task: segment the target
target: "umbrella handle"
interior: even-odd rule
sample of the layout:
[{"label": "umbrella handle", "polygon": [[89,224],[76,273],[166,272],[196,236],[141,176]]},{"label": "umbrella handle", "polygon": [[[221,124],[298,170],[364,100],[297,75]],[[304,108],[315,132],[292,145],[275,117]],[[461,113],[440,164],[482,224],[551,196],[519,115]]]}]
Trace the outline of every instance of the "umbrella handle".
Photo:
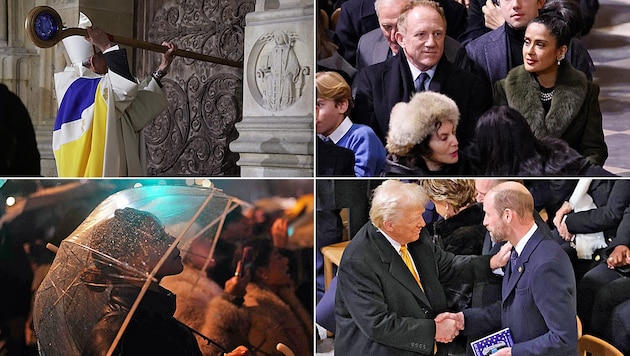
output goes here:
[{"label": "umbrella handle", "polygon": [[282,343],[278,343],[275,348],[286,356],[295,356],[294,352],[287,346],[286,345]]},{"label": "umbrella handle", "polygon": [[59,248],[59,247],[56,246],[51,243],[47,243],[46,246],[47,249],[56,254],[58,252]]},{"label": "umbrella handle", "polygon": [[[87,34],[87,30],[80,28],[62,28],[63,23],[59,14],[52,8],[48,6],[37,6],[30,11],[25,21],[25,29],[28,36],[35,45],[41,48],[48,48],[53,46],[66,37],[78,35],[83,36]],[[168,47],[145,41],[108,34],[110,41],[120,44],[152,51],[164,53],[168,50]],[[173,52],[174,55],[238,68],[243,68],[243,63],[184,50],[178,49]]]}]

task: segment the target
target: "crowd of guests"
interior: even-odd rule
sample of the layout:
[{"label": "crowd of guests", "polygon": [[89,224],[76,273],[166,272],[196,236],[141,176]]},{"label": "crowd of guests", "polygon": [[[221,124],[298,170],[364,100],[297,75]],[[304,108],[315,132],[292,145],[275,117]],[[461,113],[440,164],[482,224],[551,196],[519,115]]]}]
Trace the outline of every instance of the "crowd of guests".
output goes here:
[{"label": "crowd of guests", "polygon": [[[0,355],[49,354],[105,355],[116,341],[115,355],[161,354],[178,355],[313,355],[313,282],[312,278],[313,212],[313,194],[305,194],[296,199],[261,199],[254,205],[237,205],[226,214],[219,234],[216,227],[204,232],[196,222],[176,247],[172,245],[183,226],[166,224],[151,212],[132,208],[116,209],[111,217],[84,222],[85,215],[69,212],[68,230],[59,228],[58,251],[50,254],[55,258],[49,273],[32,288],[33,275],[23,245],[15,243],[4,227],[0,231],[0,274],[6,290],[1,294],[7,297],[0,321]],[[147,280],[148,273],[154,273],[154,278]],[[128,314],[133,312],[132,319],[126,320]],[[124,334],[117,335],[124,326]],[[142,300],[135,304],[139,294]]]},{"label": "crowd of guests", "polygon": [[[191,242],[183,252],[183,268],[181,273],[176,273],[162,279],[160,286],[176,295],[178,303],[173,316],[180,322],[195,330],[197,335],[195,345],[203,355],[216,355],[226,353],[232,355],[291,355],[282,351],[287,348],[296,355],[312,354],[313,326],[311,309],[312,299],[305,294],[312,294],[312,280],[306,276],[311,263],[302,257],[310,255],[305,248],[289,249],[289,234],[295,239],[297,234],[288,225],[287,216],[276,212],[268,213],[259,208],[242,210],[238,208],[227,215],[220,237],[215,243],[209,236],[203,235]],[[248,258],[242,258],[246,249]],[[284,345],[284,349],[278,348],[278,344]],[[303,211],[307,215],[313,212]]]},{"label": "crowd of guests", "polygon": [[[465,176],[476,175],[511,176],[593,176],[612,175],[602,168],[608,156],[598,98],[599,86],[593,82],[594,63],[579,37],[588,32],[597,8],[571,0],[504,0],[497,3],[472,1],[461,4],[455,0],[348,0],[335,3],[340,9],[334,30],[325,27],[323,18],[330,15],[320,6],[317,35],[316,124],[318,151],[334,149],[318,147],[328,144],[344,149],[333,155],[318,155],[317,174],[323,176]],[[354,154],[353,175],[348,168],[334,167],[351,164],[350,153]]]},{"label": "crowd of guests", "polygon": [[[510,354],[575,354],[577,349],[577,316],[582,326],[581,333],[594,335],[608,341],[625,354],[630,353],[630,240],[630,181],[582,178],[562,181],[475,179],[422,179],[417,181],[379,180],[371,195],[362,198],[370,201],[369,220],[351,239],[343,254],[337,274],[317,305],[316,318],[318,328],[325,328],[334,335],[335,353],[413,354],[430,349],[437,355],[472,355],[471,342],[506,327],[510,328],[515,342]],[[403,252],[397,252],[404,245],[411,256],[413,267],[405,266]],[[440,215],[436,220],[430,216],[429,209]],[[414,272],[418,277],[419,289],[412,278]],[[509,355],[508,350],[502,350],[499,355]],[[335,196],[340,192],[324,192]]]}]

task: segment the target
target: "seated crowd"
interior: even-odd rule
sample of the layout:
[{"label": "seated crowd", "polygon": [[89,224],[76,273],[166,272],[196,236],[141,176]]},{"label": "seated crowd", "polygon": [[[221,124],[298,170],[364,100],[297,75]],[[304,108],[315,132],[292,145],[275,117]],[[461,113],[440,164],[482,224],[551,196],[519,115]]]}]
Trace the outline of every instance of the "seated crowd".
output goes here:
[{"label": "seated crowd", "polygon": [[[484,6],[477,0],[466,1],[466,6],[454,0],[349,0],[336,2],[340,10],[333,30],[322,17],[329,16],[323,8],[319,13],[317,37],[316,122],[319,146],[332,145],[343,147],[346,155],[354,154],[354,175],[361,177],[386,176],[462,176],[481,175],[504,176],[606,176],[613,175],[602,168],[608,156],[608,150],[604,137],[599,99],[599,86],[591,81],[595,67],[588,51],[579,38],[590,29],[596,9],[580,5],[579,0],[502,0],[496,5],[489,0]],[[348,176],[350,170],[341,168],[341,160],[323,154],[317,156],[318,176]]]},{"label": "seated crowd", "polygon": [[[593,335],[609,342],[625,355],[630,352],[630,181],[582,178],[578,180],[425,179],[404,182],[396,180],[376,181],[370,201],[369,221],[350,238],[350,243],[346,246],[336,275],[323,295],[318,295],[316,318],[319,338],[326,338],[325,329],[333,335],[335,352],[414,355],[418,348],[431,347],[435,355],[474,355],[470,343],[508,326],[515,342],[510,350],[501,350],[497,355],[543,354],[563,355],[576,354],[577,348],[576,315],[582,326],[581,333]],[[407,267],[401,246],[406,245],[414,266]],[[337,196],[341,192],[329,191],[322,194]],[[415,290],[414,273],[421,289]]]}]

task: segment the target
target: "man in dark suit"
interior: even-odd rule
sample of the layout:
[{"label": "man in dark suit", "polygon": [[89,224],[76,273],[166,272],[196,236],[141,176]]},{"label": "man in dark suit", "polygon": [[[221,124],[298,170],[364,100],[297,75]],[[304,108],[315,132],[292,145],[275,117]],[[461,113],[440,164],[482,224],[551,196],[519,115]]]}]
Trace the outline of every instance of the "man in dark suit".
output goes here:
[{"label": "man in dark suit", "polygon": [[36,176],[40,175],[40,154],[37,147],[36,136],[32,121],[27,109],[19,97],[8,89],[5,85],[0,83],[0,176]]},{"label": "man in dark suit", "polygon": [[[383,62],[392,56],[399,53],[392,50],[389,42],[380,29],[375,29],[361,36],[359,40],[356,57],[357,62],[355,68],[359,70],[370,65]],[[454,64],[458,67],[467,70],[471,70],[471,65],[466,53],[465,48],[456,40],[449,36],[445,36],[444,55],[448,61]]]},{"label": "man in dark suit", "polygon": [[[397,54],[400,48],[396,40],[395,35],[397,31],[397,20],[402,10],[409,2],[409,0],[377,0],[375,3],[376,12],[379,24],[379,28],[375,29],[364,34],[360,37],[357,48],[355,69],[359,70],[370,65],[382,62],[391,57]],[[468,70],[470,65],[465,49],[459,42],[450,36],[445,37],[444,56],[458,67]]]},{"label": "man in dark suit", "polygon": [[[507,262],[507,249],[496,256],[456,256],[435,246],[426,231],[422,213],[428,199],[422,188],[414,183],[406,183],[396,180],[387,180],[374,190],[370,212],[370,221],[363,226],[346,247],[338,269],[335,303],[336,328],[335,339],[335,353],[341,355],[415,355],[419,353],[430,355],[448,355],[448,346],[440,342],[449,342],[458,334],[456,322],[452,320],[436,323],[433,318],[446,310],[446,299],[441,282],[488,277],[491,273],[490,268],[495,268]],[[409,256],[406,263],[405,256]]]},{"label": "man in dark suit", "polygon": [[[379,28],[379,22],[375,7],[381,5],[378,3],[385,3],[392,2],[392,0],[349,0],[342,4],[338,21],[335,29],[335,33],[339,42],[339,47],[338,51],[348,62],[352,64],[356,63],[356,54],[358,42],[362,35],[372,30]],[[456,39],[465,30],[467,13],[466,8],[461,4],[454,0],[435,0],[444,9],[445,17],[448,22],[447,34]]]},{"label": "man in dark suit", "polygon": [[[502,301],[487,307],[466,309],[462,312],[447,315],[460,321],[465,327],[464,334],[484,336],[505,327],[510,328],[514,342],[514,346],[501,349],[492,355],[574,355],[577,351],[576,288],[572,267],[567,255],[556,242],[542,232],[536,225],[533,214],[533,198],[525,186],[516,182],[505,182],[494,187],[486,196],[484,202],[484,224],[496,241],[506,241],[514,247],[510,258],[511,262],[507,264],[502,285]],[[441,322],[443,314],[435,319]]]},{"label": "man in dark suit", "polygon": [[378,21],[373,0],[348,0],[341,5],[341,9],[335,29],[335,34],[339,42],[339,46],[338,51],[349,63],[353,64],[357,61],[355,55],[358,42],[361,35],[379,27]]},{"label": "man in dark suit", "polygon": [[[446,21],[442,10],[437,3],[429,0],[417,0],[410,3],[402,12],[398,20],[396,39],[403,50],[396,56],[388,59],[384,62],[367,67],[358,73],[353,83],[355,96],[355,107],[352,116],[356,121],[371,126],[384,143],[389,127],[389,117],[391,110],[396,103],[408,101],[413,93],[417,91],[429,90],[445,94],[456,102],[461,115],[457,131],[457,136],[460,146],[465,146],[470,139],[478,117],[490,107],[492,99],[488,88],[475,76],[458,68],[443,56],[446,31]],[[419,85],[419,78],[428,75],[423,85]]]}]

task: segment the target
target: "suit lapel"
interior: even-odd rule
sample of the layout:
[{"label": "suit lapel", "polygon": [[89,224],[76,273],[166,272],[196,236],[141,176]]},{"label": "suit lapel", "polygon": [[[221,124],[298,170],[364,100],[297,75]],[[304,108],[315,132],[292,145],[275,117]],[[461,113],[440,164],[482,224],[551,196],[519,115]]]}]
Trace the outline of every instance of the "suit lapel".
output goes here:
[{"label": "suit lapel", "polygon": [[438,93],[442,93],[442,85],[448,82],[448,79],[454,71],[453,67],[451,69],[452,64],[448,61],[444,55],[443,55],[437,65],[435,74],[431,81],[429,85],[429,90]]},{"label": "suit lapel", "polygon": [[389,46],[385,38],[382,34],[380,29],[376,29],[378,30],[379,39],[375,43],[373,48],[372,57],[372,63],[378,63],[386,61],[389,50]]},{"label": "suit lapel", "polygon": [[507,42],[507,35],[503,26],[502,26],[499,31],[491,32],[493,41],[487,44],[484,49],[487,63],[491,71],[488,75],[491,81],[497,78],[499,79],[504,77],[509,71],[507,60],[503,60],[497,61],[496,58],[508,58],[504,55],[508,53]]},{"label": "suit lapel", "polygon": [[415,91],[413,80],[403,49],[401,49],[397,55],[389,59],[392,64],[390,74],[389,81],[383,81],[388,85],[383,89],[390,93],[388,96],[390,103],[390,109],[403,98],[403,101],[407,102]]},{"label": "suit lapel", "polygon": [[[381,258],[382,262],[389,265],[388,270],[392,277],[400,283],[403,287],[411,292],[419,302],[431,308],[428,298],[417,283],[400,256],[382,234],[376,230],[373,226],[370,228],[374,229],[375,243]],[[410,251],[416,265],[416,268],[420,273],[421,269],[417,262],[418,258],[414,253]]]},{"label": "suit lapel", "polygon": [[517,259],[516,267],[509,273],[510,268],[506,268],[506,273],[503,282],[502,295],[504,302],[516,286],[521,277],[527,269],[527,265],[532,254],[542,239],[543,235],[539,233],[539,227],[527,243],[524,249]]}]

